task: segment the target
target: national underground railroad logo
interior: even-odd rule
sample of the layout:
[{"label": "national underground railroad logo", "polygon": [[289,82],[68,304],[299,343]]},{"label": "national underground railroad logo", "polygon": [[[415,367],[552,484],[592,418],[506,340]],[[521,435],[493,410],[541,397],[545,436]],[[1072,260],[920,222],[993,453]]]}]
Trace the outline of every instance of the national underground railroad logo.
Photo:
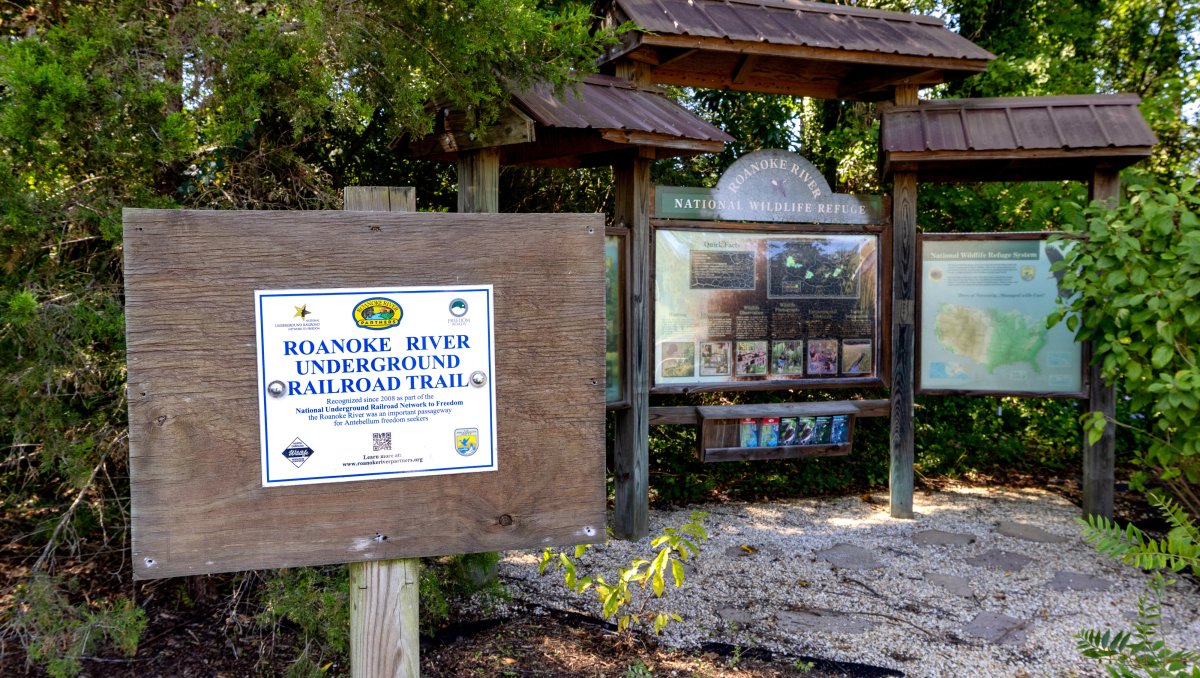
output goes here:
[{"label": "national underground railroad logo", "polygon": [[468,304],[463,298],[455,298],[450,302],[449,309],[450,314],[457,318],[464,316],[468,310]]},{"label": "national underground railroad logo", "polygon": [[363,301],[356,305],[353,311],[353,317],[357,326],[364,329],[379,330],[385,329],[399,324],[403,314],[403,310],[399,304],[389,299],[380,297],[373,297]]},{"label": "national underground railroad logo", "polygon": [[463,429],[456,429],[454,433],[455,449],[462,456],[469,456],[473,454],[478,450],[479,444],[479,433],[477,428],[465,428]]},{"label": "national underground railroad logo", "polygon": [[314,452],[307,444],[297,437],[281,454],[298,468],[311,457]]}]

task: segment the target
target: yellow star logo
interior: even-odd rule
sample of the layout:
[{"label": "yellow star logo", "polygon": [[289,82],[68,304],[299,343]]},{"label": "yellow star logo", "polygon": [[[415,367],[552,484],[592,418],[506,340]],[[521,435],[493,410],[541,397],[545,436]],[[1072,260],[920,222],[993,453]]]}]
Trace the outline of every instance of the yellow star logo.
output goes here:
[{"label": "yellow star logo", "polygon": [[306,319],[307,315],[313,314],[313,312],[307,310],[307,304],[298,307],[294,307],[296,311],[294,317],[298,317],[302,319]]}]

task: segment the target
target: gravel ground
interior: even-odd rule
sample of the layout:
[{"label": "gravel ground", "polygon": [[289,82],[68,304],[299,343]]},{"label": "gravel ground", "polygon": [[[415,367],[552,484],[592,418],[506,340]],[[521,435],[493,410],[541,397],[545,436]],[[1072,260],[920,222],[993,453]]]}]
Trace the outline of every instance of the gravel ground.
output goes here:
[{"label": "gravel ground", "polygon": [[[915,496],[916,520],[891,520],[885,495],[754,504],[731,503],[651,512],[651,536],[683,523],[694,510],[705,511],[709,538],[699,558],[689,562],[683,588],[670,587],[662,601],[651,601],[685,618],[663,631],[662,641],[685,649],[712,642],[891,668],[912,676],[1027,676],[1103,675],[1097,664],[1078,655],[1073,635],[1083,628],[1128,628],[1149,576],[1100,555],[1079,537],[1078,508],[1054,493],[1033,489],[953,487]],[[576,595],[562,587],[562,575],[537,575],[538,552],[508,552],[499,567],[515,598],[599,616],[594,593]],[[1163,601],[1165,641],[1175,648],[1200,648],[1200,588],[1193,579],[1183,579],[1168,589]],[[635,543],[614,541],[583,556],[579,573],[599,572],[612,582],[618,567],[653,554],[648,539]],[[1016,529],[1033,533],[1009,536]]]}]

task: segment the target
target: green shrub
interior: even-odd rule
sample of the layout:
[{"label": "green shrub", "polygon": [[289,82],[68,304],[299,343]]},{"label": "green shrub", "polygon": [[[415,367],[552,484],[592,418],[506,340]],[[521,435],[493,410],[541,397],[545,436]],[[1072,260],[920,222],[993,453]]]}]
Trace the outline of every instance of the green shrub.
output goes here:
[{"label": "green shrub", "polygon": [[50,675],[56,678],[64,678],[76,675],[82,670],[81,659],[94,653],[97,648],[108,644],[131,658],[137,651],[137,644],[146,623],[144,611],[125,598],[90,604],[78,604],[72,601],[60,582],[49,576],[40,575],[28,579],[16,588],[13,609],[5,613],[4,625],[23,641],[30,662],[42,664]]},{"label": "green shrub", "polygon": [[1110,209],[1096,203],[1066,227],[1072,236],[1063,259],[1052,269],[1061,274],[1063,286],[1076,293],[1050,321],[1064,320],[1080,341],[1092,341],[1094,356],[1107,383],[1120,383],[1133,412],[1146,418],[1144,427],[1106,419],[1102,413],[1090,413],[1083,418],[1090,440],[1097,440],[1109,423],[1137,428],[1141,445],[1133,455],[1140,468],[1132,479],[1134,487],[1144,487],[1152,477],[1166,484],[1194,517],[1200,513],[1200,388],[1197,346],[1200,335],[1200,219],[1200,196],[1195,179],[1187,179],[1175,190],[1138,179],[1130,185],[1127,202]]},{"label": "green shrub", "polygon": [[1200,676],[1200,651],[1170,649],[1159,636],[1162,620],[1161,596],[1165,588],[1175,582],[1163,577],[1163,571],[1178,572],[1188,570],[1194,575],[1200,574],[1200,530],[1183,509],[1169,499],[1153,494],[1148,498],[1162,513],[1171,527],[1166,537],[1158,539],[1150,538],[1132,524],[1122,528],[1114,522],[1100,516],[1092,516],[1080,521],[1084,527],[1084,538],[1102,553],[1125,563],[1154,571],[1149,594],[1141,597],[1132,631],[1086,630],[1076,635],[1077,646],[1083,655],[1102,662],[1111,676]]}]

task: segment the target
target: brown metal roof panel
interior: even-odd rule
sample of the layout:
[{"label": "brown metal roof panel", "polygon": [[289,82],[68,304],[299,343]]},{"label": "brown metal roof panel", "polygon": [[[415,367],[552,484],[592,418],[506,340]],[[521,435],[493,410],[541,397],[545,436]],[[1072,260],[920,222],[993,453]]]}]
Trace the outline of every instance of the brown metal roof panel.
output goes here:
[{"label": "brown metal roof panel", "polygon": [[1102,123],[1107,131],[1114,146],[1153,146],[1158,140],[1134,104],[1130,106],[1096,106],[1094,110],[1098,120]]},{"label": "brown metal roof panel", "polygon": [[[643,29],[650,32],[669,34],[681,34],[684,25],[662,4],[653,0],[626,0],[621,3],[627,14]],[[678,3],[670,3],[673,8],[687,12],[690,8],[686,5],[679,7]]]},{"label": "brown metal roof panel", "polygon": [[828,21],[811,20],[812,15],[796,9],[785,12],[770,12],[778,39],[770,41],[776,44],[788,44],[818,47],[843,47],[838,37],[841,32]]},{"label": "brown metal roof panel", "polygon": [[1017,135],[1016,147],[1026,149],[1037,149],[1060,148],[1065,144],[1050,113],[1049,108],[1044,106],[1033,108],[1019,106],[1007,107],[1011,124]]},{"label": "brown metal roof panel", "polygon": [[589,76],[573,91],[569,89],[560,96],[555,96],[551,87],[542,85],[514,94],[515,101],[539,124],[548,127],[586,129],[622,129],[649,132],[692,139],[728,142],[734,140],[730,136],[657,92],[635,89],[625,80],[604,76]]},{"label": "brown metal roof panel", "polygon": [[925,139],[924,148],[917,148],[913,150],[941,151],[946,150],[965,150],[968,145],[963,125],[957,111],[926,111],[923,116],[923,132]]},{"label": "brown metal roof panel", "polygon": [[617,0],[617,4],[627,16],[646,31],[666,35],[685,35],[743,41],[915,56],[978,60],[992,60],[995,56],[947,28],[936,18],[879,10],[867,10],[839,5],[793,0]]},{"label": "brown metal roof panel", "polygon": [[755,20],[759,23],[763,23],[763,18],[754,7],[736,8],[724,2],[706,2],[700,1],[695,5],[711,24],[716,27],[710,35],[717,37],[727,37],[734,40],[757,42],[777,42],[778,36],[773,36],[777,40],[771,40],[756,27]]},{"label": "brown metal roof panel", "polygon": [[569,89],[559,96],[555,96],[551,88],[540,85],[523,92],[515,93],[514,97],[537,123],[548,126],[587,127],[587,120],[575,111],[576,101],[585,96],[582,83],[579,90]]},{"label": "brown metal roof panel", "polygon": [[[689,136],[689,130],[681,113],[687,112],[658,94],[601,87],[596,89],[604,93],[594,99],[597,116],[593,121],[592,127],[608,129],[632,129],[678,136]],[[636,116],[636,121],[631,125],[629,116]]]},{"label": "brown metal roof panel", "polygon": [[911,38],[911,26],[905,26],[910,30],[901,30],[890,21],[874,19],[847,17],[839,21],[840,17],[834,17],[836,25],[846,30],[852,35],[857,36],[861,45],[860,49],[909,54],[927,52],[926,46]]},{"label": "brown metal roof panel", "polygon": [[886,118],[886,122],[881,127],[881,142],[882,150],[889,152],[905,152],[921,150],[926,150],[926,144],[920,111],[908,110],[889,112]]},{"label": "brown metal roof panel", "polygon": [[962,116],[967,140],[966,148],[976,150],[1012,149],[1018,147],[1018,141],[1014,136],[1004,109],[995,109],[964,112]]},{"label": "brown metal roof panel", "polygon": [[1112,145],[1104,129],[1097,121],[1090,106],[1056,106],[1049,109],[1058,129],[1062,132],[1064,139],[1064,147],[1071,148],[1090,148],[1105,147]]}]

